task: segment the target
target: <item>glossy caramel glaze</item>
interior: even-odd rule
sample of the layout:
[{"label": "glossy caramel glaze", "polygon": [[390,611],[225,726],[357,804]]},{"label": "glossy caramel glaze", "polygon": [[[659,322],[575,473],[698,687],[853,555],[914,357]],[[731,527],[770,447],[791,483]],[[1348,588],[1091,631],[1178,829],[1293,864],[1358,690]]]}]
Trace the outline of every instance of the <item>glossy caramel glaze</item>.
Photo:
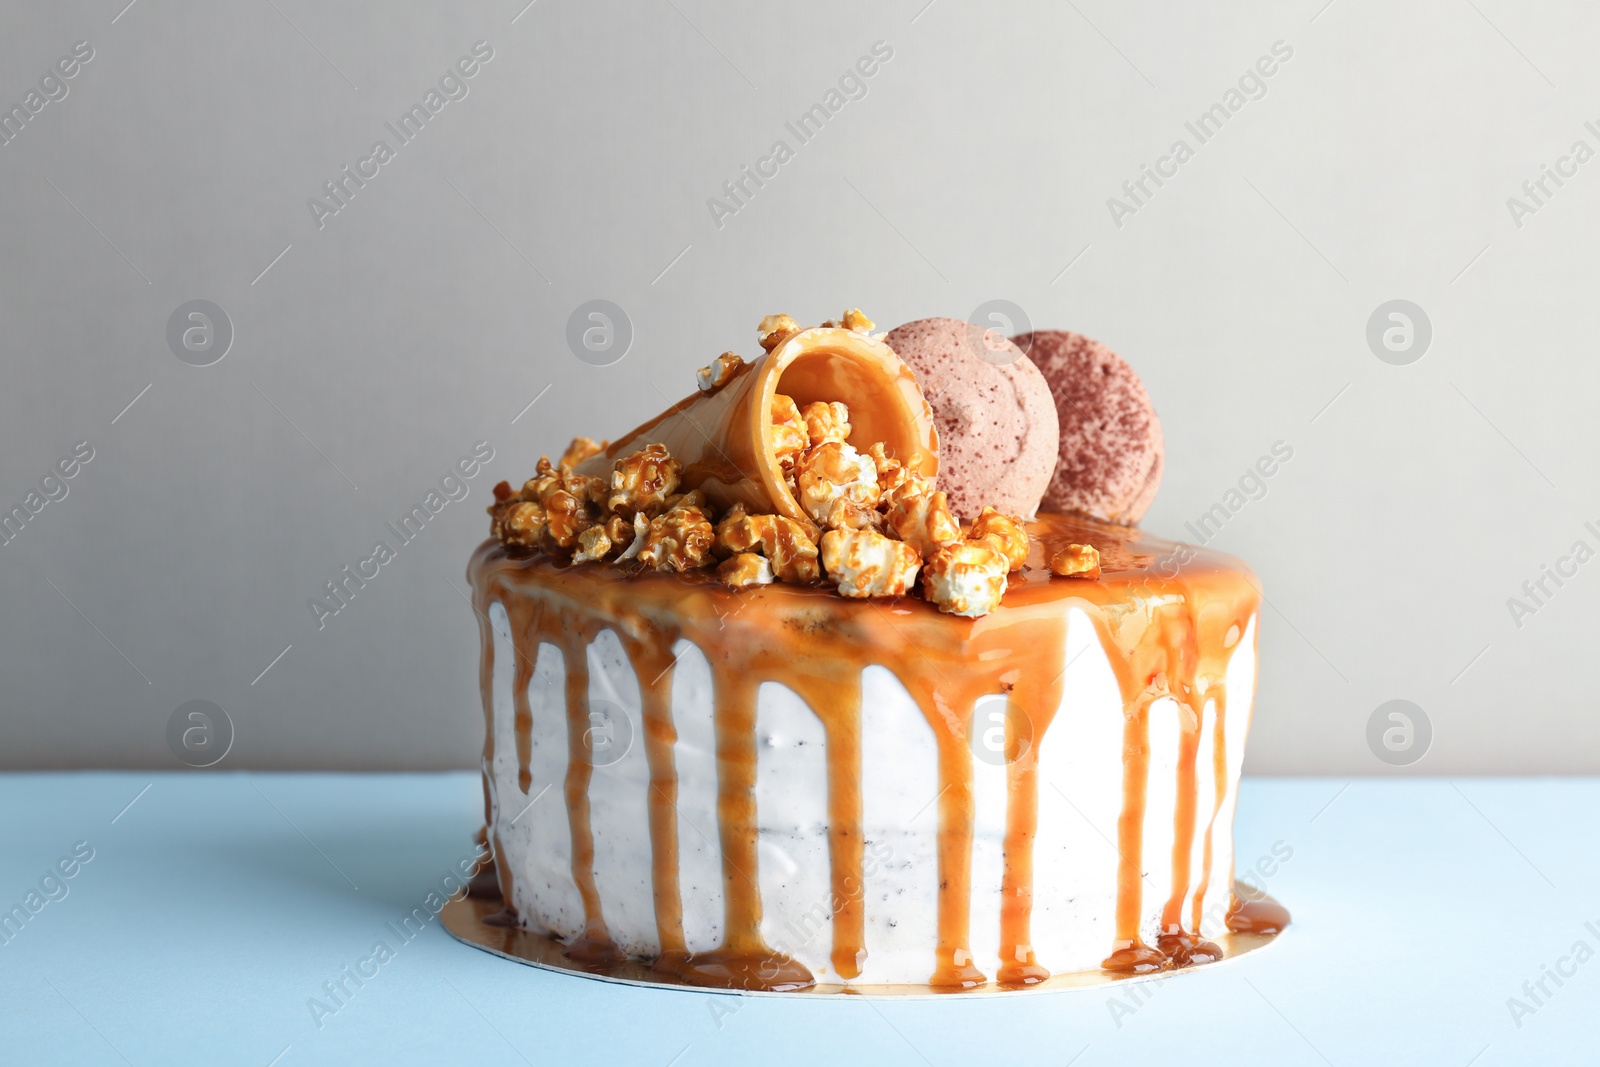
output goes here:
[{"label": "glossy caramel glaze", "polygon": [[[468,567],[483,638],[481,677],[487,726],[485,776],[493,761],[491,604],[502,604],[511,628],[516,744],[521,792],[530,792],[531,715],[526,691],[540,644],[550,643],[564,654],[570,737],[588,721],[587,647],[604,628],[616,633],[639,681],[651,784],[649,819],[656,921],[662,949],[655,972],[691,984],[748,989],[799,989],[814,983],[809,970],[764,943],[757,869],[755,698],[763,681],[791,688],[818,716],[826,735],[831,880],[836,900],[831,961],[841,978],[854,978],[865,960],[860,728],[861,673],[870,664],[892,671],[919,705],[934,733],[939,758],[937,939],[930,988],[1031,987],[1051,977],[1034,958],[1029,932],[1034,894],[1032,867],[1038,804],[1037,754],[1062,698],[1067,613],[1076,606],[1090,616],[1119,684],[1124,710],[1124,765],[1115,930],[1103,968],[1130,974],[1219,958],[1222,950],[1199,937],[1200,893],[1185,926],[1182,889],[1164,903],[1157,945],[1141,941],[1144,809],[1149,777],[1149,708],[1169,696],[1181,710],[1172,884],[1188,886],[1193,842],[1201,835],[1203,878],[1210,880],[1212,829],[1227,783],[1223,727],[1225,671],[1260,602],[1253,574],[1235,559],[1075,517],[1045,515],[1029,526],[1033,548],[997,610],[977,620],[942,614],[917,597],[852,601],[823,586],[771,585],[734,593],[705,572],[670,575],[605,564],[578,564],[485,542]],[[675,643],[682,638],[703,650],[712,670],[726,925],[723,944],[708,954],[687,953],[681,919],[671,703]],[[976,701],[998,693],[1009,699],[1008,751],[1000,974],[979,972],[969,950],[974,801],[969,729]],[[565,952],[588,968],[613,963],[601,901],[595,892],[586,790],[591,768],[582,743],[573,742],[565,784],[575,881],[585,910],[584,932]],[[1052,578],[1047,561],[1068,543],[1093,543],[1101,554],[1100,579]],[[1214,759],[1217,792],[1202,828],[1195,761]],[[1206,702],[1218,706],[1210,745],[1200,736]],[[501,889],[509,907],[511,874],[500,864]],[[1233,901],[1240,924],[1255,918]]]}]

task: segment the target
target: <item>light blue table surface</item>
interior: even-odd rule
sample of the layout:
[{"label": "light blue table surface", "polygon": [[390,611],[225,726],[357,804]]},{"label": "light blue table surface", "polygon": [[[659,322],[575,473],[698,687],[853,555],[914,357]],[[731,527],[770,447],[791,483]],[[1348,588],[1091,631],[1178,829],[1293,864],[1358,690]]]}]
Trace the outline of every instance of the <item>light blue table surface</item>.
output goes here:
[{"label": "light blue table surface", "polygon": [[[1600,780],[1247,779],[1237,822],[1240,863],[1292,849],[1265,886],[1292,910],[1296,922],[1278,942],[1242,960],[1142,985],[975,1000],[903,1001],[743,998],[605,984],[516,965],[454,941],[436,922],[402,947],[334,1013],[316,1021],[307,1003],[370,951],[455,865],[470,855],[482,797],[476,775],[84,774],[0,775],[0,907],[22,904],[64,857],[74,876],[45,884],[53,895],[0,949],[0,1063],[167,1064],[617,1064],[1049,1064],[1471,1064],[1600,1062],[1600,927]],[[1511,997],[1531,1008],[1514,1019]],[[1544,968],[1569,972],[1557,985]]]}]

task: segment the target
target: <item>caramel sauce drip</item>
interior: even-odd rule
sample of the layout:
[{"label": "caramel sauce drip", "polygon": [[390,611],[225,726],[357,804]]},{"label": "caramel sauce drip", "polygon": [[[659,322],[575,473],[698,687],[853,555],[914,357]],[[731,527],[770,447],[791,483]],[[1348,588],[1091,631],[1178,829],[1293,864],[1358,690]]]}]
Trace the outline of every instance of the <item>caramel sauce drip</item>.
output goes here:
[{"label": "caramel sauce drip", "polygon": [[654,911],[660,945],[657,968],[671,974],[684,965],[688,956],[682,924],[682,905],[679,884],[677,829],[677,802],[678,782],[675,761],[676,728],[672,717],[670,695],[676,657],[672,650],[673,641],[628,641],[624,647],[640,678],[656,679],[657,683],[641,687],[641,705],[645,750],[650,777],[648,800],[649,831],[652,843],[652,875]]},{"label": "caramel sauce drip", "polygon": [[[594,870],[594,848],[588,789],[593,772],[593,762],[584,739],[590,727],[590,708],[588,695],[590,676],[586,647],[597,633],[598,626],[581,643],[569,641],[564,653],[568,746],[568,766],[564,786],[572,848],[571,859],[572,874],[583,906],[585,921],[583,934],[568,950],[573,958],[595,963],[607,962],[616,956],[604,918]],[[519,769],[519,781],[528,781],[529,763],[523,762]],[[525,747],[531,752],[531,746],[523,746],[519,736],[519,758]]]},{"label": "caramel sauce drip", "polygon": [[850,681],[815,678],[797,680],[796,691],[819,716],[824,727],[827,765],[830,873],[833,917],[831,963],[840,978],[853,979],[860,975],[866,958],[865,931],[863,804],[861,786],[861,685],[859,677]]},{"label": "caramel sauce drip", "polygon": [[[1227,789],[1223,682],[1232,652],[1259,605],[1253,577],[1241,563],[1214,553],[1176,546],[1131,529],[1047,514],[1031,526],[1032,552],[996,611],[978,620],[944,615],[917,598],[851,601],[828,588],[777,584],[734,593],[705,572],[671,576],[605,564],[579,564],[486,542],[468,567],[485,640],[482,677],[491,736],[485,750],[486,774],[492,766],[492,645],[485,615],[491,602],[503,604],[512,628],[519,785],[532,790],[526,686],[540,643],[560,647],[566,662],[569,745],[566,787],[575,881],[584,904],[585,930],[565,951],[587,965],[613,953],[595,886],[587,793],[593,763],[580,737],[588,722],[587,646],[603,627],[616,633],[637,677],[650,778],[649,821],[656,926],[662,950],[654,968],[688,983],[748,989],[804,989],[815,976],[763,941],[757,853],[756,710],[760,685],[770,681],[790,687],[817,715],[825,731],[833,924],[831,964],[841,978],[856,978],[865,966],[860,677],[869,664],[885,667],[905,686],[931,726],[938,752],[937,926],[929,986],[963,990],[988,983],[970,951],[971,866],[974,832],[973,758],[969,735],[979,698],[1004,696],[1008,705],[1001,964],[995,982],[1029,986],[1051,978],[1032,950],[1033,848],[1038,819],[1038,753],[1063,695],[1068,610],[1077,606],[1091,618],[1117,679],[1124,707],[1124,791],[1117,832],[1116,926],[1105,969],[1135,971],[1211,958],[1198,933],[1199,891],[1187,931],[1181,921],[1199,818],[1197,775],[1203,707],[1209,698],[1218,710],[1212,752],[1218,789],[1205,828],[1203,870],[1210,877],[1212,825]],[[688,954],[682,925],[671,704],[673,645],[683,638],[703,651],[713,676],[719,827],[726,914],[724,940],[710,953]],[[1140,940],[1151,704],[1170,695],[1182,716],[1171,899],[1165,900],[1158,946]],[[1047,560],[1069,543],[1093,543],[1102,555],[1100,580],[1051,579]],[[502,886],[510,906],[510,876],[501,863]],[[1246,904],[1231,913],[1254,923]]]},{"label": "caramel sauce drip", "polygon": [[690,963],[690,980],[697,974],[709,975],[717,984],[728,984],[740,988],[793,988],[811,984],[814,978],[806,968],[767,946],[759,930],[762,908],[757,871],[758,828],[755,797],[756,771],[756,724],[758,681],[747,678],[718,678],[715,711],[719,784],[718,806],[724,867],[724,894],[726,903],[726,933],[722,948]]},{"label": "caramel sauce drip", "polygon": [[518,787],[525,796],[529,793],[531,786],[532,714],[528,689],[532,678],[537,647],[529,649],[517,648],[514,659],[512,687],[514,714],[514,735],[519,771]]},{"label": "caramel sauce drip", "polygon": [[486,725],[482,762],[485,817],[483,837],[492,847],[491,856],[488,862],[497,882],[503,904],[503,914],[508,921],[516,921],[512,902],[512,875],[507,864],[494,862],[494,857],[505,855],[496,827],[495,811],[497,802],[494,790],[494,761],[496,753],[493,719],[493,676],[495,663],[492,625],[488,611],[488,597],[485,588],[475,584],[473,607],[478,618],[482,653],[480,663],[480,686]]},{"label": "caramel sauce drip", "polygon": [[[1031,922],[1034,893],[1033,851],[1038,819],[1038,747],[1061,702],[1065,669],[1050,677],[1019,672],[1008,700],[1005,749],[1007,782],[1006,825],[1003,852],[1000,954],[1001,966],[996,980],[1003,985],[1033,985],[1050,978],[1050,972],[1036,961],[1031,942]],[[1039,639],[1065,647],[1066,621],[1064,613],[1055,634],[1042,624]]]},{"label": "caramel sauce drip", "polygon": [[1198,930],[1203,912],[1205,894],[1211,880],[1213,865],[1213,833],[1215,821],[1223,806],[1228,789],[1226,734],[1227,695],[1225,686],[1217,686],[1212,693],[1215,711],[1212,750],[1212,763],[1214,783],[1212,814],[1205,828],[1202,850],[1202,875],[1192,903],[1191,928]]}]

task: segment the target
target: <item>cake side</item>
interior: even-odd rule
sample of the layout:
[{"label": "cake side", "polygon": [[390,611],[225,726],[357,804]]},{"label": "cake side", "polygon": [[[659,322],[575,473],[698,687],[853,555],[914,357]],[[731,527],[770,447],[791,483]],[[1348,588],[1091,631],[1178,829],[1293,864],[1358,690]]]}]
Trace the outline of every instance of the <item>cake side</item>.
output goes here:
[{"label": "cake side", "polygon": [[[1129,971],[1208,956],[1205,938],[1221,932],[1231,891],[1231,819],[1254,679],[1254,576],[1228,558],[1083,521],[1048,515],[1031,527],[1033,550],[995,612],[976,621],[940,614],[920,600],[849,601],[825,589],[773,586],[737,593],[695,576],[627,574],[484,545],[470,568],[484,636],[487,816],[505,898],[523,924],[558,936],[576,958],[643,957],[688,982],[762,989],[828,981],[970,987],[988,980],[1017,985],[1098,964]],[[639,723],[632,751],[598,767],[585,743],[595,702],[610,702]],[[1102,548],[1100,582],[1051,582],[1046,563],[1063,544],[1091,540]],[[984,758],[982,740],[997,741],[999,759]]]}]

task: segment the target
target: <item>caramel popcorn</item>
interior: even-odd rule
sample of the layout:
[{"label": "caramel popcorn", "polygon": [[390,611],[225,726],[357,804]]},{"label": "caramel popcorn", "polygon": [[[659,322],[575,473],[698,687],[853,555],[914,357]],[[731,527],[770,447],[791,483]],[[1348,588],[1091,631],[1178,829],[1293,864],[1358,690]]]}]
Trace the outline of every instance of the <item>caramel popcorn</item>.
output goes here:
[{"label": "caramel popcorn", "polygon": [[706,512],[696,503],[684,502],[650,521],[648,534],[637,556],[641,563],[658,570],[672,570],[680,573],[708,566],[715,561],[711,553],[714,531]]},{"label": "caramel popcorn", "polygon": [[[536,469],[536,476],[525,483],[520,492],[522,500],[539,503],[549,509],[548,498],[555,492],[565,492],[581,502],[603,505],[605,494],[604,479],[578,474],[566,462],[554,467],[546,456],[541,456]],[[569,448],[569,455],[579,441],[588,440],[579,438]]]},{"label": "caramel popcorn", "polygon": [[[504,481],[494,486],[490,534],[506,545],[563,555],[574,563],[605,562],[628,569],[684,573],[716,566],[716,578],[730,589],[743,590],[779,581],[801,585],[826,580],[847,598],[903,596],[913,591],[920,573],[922,596],[942,612],[973,618],[995,610],[1006,590],[1008,574],[1024,566],[1031,540],[1021,521],[987,506],[965,532],[934,482],[899,461],[883,441],[854,447],[849,407],[843,401],[817,400],[800,407],[790,395],[774,394],[765,433],[783,480],[801,509],[796,515],[755,514],[736,503],[719,516],[699,490],[680,492],[685,469],[663,444],[653,443],[614,461],[609,478],[580,474],[575,468],[605,451],[608,443],[577,436],[555,464],[541,456],[534,475],[517,490]],[[711,394],[737,378],[749,365],[729,351],[696,372],[700,391]],[[1098,553],[1090,546],[1072,545],[1049,560],[1054,574],[1099,577]],[[772,353],[801,328],[787,315],[763,318],[758,333],[763,349]],[[867,333],[875,327],[857,308],[823,326]]]},{"label": "caramel popcorn", "polygon": [[1093,546],[1073,543],[1054,553],[1049,560],[1050,569],[1055,576],[1098,579],[1101,573],[1099,552]]},{"label": "caramel popcorn", "polygon": [[877,467],[880,494],[879,499],[880,506],[891,511],[905,498],[929,494],[934,490],[932,481],[914,473],[889,454],[887,447],[881,441],[872,445],[868,452]]},{"label": "caramel popcorn", "polygon": [[580,533],[595,523],[595,516],[591,515],[584,502],[567,491],[558,489],[545,496],[544,504],[547,514],[547,535],[559,547],[566,548],[574,545]]},{"label": "caramel popcorn", "polygon": [[967,534],[967,539],[974,542],[987,542],[1002,552],[1009,560],[1009,571],[1019,571],[1025,564],[1029,553],[1030,539],[1020,520],[1002,513],[989,506],[985,505]]},{"label": "caramel popcorn", "polygon": [[989,613],[998,605],[1006,589],[1009,561],[1002,550],[985,541],[968,541],[951,544],[939,549],[923,571],[924,596],[942,612],[965,617],[978,617]]},{"label": "caramel popcorn", "polygon": [[763,534],[762,547],[778,578],[786,582],[805,583],[817,581],[821,576],[818,559],[819,551],[815,533],[796,521],[783,516],[772,516],[771,532]]},{"label": "caramel popcorn", "polygon": [[582,437],[573,439],[559,466],[552,464],[547,456],[542,456],[537,464],[536,475],[514,493],[504,481],[495,487],[495,505],[491,507],[491,533],[505,544],[528,548],[539,547],[569,548],[576,543],[580,532],[600,521],[595,506],[604,496],[603,480],[575,473],[569,460],[586,458],[604,447]]},{"label": "caramel popcorn", "polygon": [[696,371],[697,385],[702,393],[712,393],[719,389],[732,379],[744,364],[742,357],[730,351],[722,354],[705,367]]},{"label": "caramel popcorn", "polygon": [[582,531],[577,538],[578,550],[573,555],[573,563],[603,560],[613,547],[613,542],[609,536],[605,526],[596,525]]},{"label": "caramel popcorn", "polygon": [[828,441],[843,443],[849,438],[851,430],[847,405],[840,402],[818,402],[808,403],[799,411],[805,423],[810,446],[814,447]]},{"label": "caramel popcorn", "polygon": [[785,471],[791,471],[810,443],[807,425],[793,399],[787,395],[775,394],[772,405],[770,435],[775,454]]},{"label": "caramel popcorn", "polygon": [[604,450],[607,445],[606,441],[596,442],[589,438],[580,436],[573,439],[559,461],[560,467],[573,467]]},{"label": "caramel popcorn", "polygon": [[545,510],[538,504],[524,501],[513,501],[494,508],[493,532],[504,544],[530,548],[539,546],[546,529],[547,522]]},{"label": "caramel popcorn", "polygon": [[717,575],[725,584],[735,589],[744,589],[772,583],[775,579],[773,570],[769,561],[764,557],[752,552],[742,552],[725,560],[718,568]]},{"label": "caramel popcorn", "polygon": [[679,486],[681,467],[662,444],[651,444],[615,462],[610,485],[611,491],[607,500],[607,509],[628,515],[659,510]]},{"label": "caramel popcorn", "polygon": [[520,499],[533,502],[542,502],[543,498],[559,486],[559,477],[547,456],[541,456],[537,465],[535,477],[525,482],[520,491]]},{"label": "caramel popcorn", "polygon": [[849,498],[841,497],[832,501],[822,526],[827,529],[869,529],[881,530],[885,523],[885,516],[873,505],[865,504]]},{"label": "caramel popcorn", "polygon": [[717,526],[714,550],[719,556],[731,557],[742,553],[759,552],[768,560],[779,579],[788,582],[802,583],[814,581],[819,577],[818,550],[814,539],[800,523],[782,516],[768,515],[750,516],[741,505],[735,505]]},{"label": "caramel popcorn", "polygon": [[822,535],[820,548],[823,565],[829,576],[837,581],[839,591],[844,597],[905,596],[915,579],[922,561],[914,548],[869,529],[865,530],[831,530]]},{"label": "caramel popcorn", "polygon": [[843,328],[862,333],[867,333],[875,328],[875,323],[867,317],[858,309],[848,309],[839,321],[825,321],[822,325],[826,328]]},{"label": "caramel popcorn", "polygon": [[715,526],[714,552],[724,558],[757,548],[762,542],[762,522],[767,516],[758,517],[749,515],[743,503],[735,503]]},{"label": "caramel popcorn", "polygon": [[785,314],[764,316],[758,327],[758,340],[763,350],[770,352],[790,336],[801,331],[799,325],[789,316]]},{"label": "caramel popcorn", "polygon": [[843,499],[871,507],[876,505],[880,495],[876,468],[870,455],[862,454],[849,444],[836,441],[826,441],[804,452],[797,465],[797,496],[802,509],[816,522],[826,526],[835,501]]},{"label": "caramel popcorn", "polygon": [[897,537],[917,550],[924,561],[929,561],[945,545],[962,541],[962,531],[949,508],[946,494],[942,491],[928,493],[901,495],[888,514],[888,525]]},{"label": "caramel popcorn", "polygon": [[619,545],[632,539],[634,532],[634,526],[630,521],[619,515],[613,515],[606,520],[604,527],[604,532],[613,545]]}]

